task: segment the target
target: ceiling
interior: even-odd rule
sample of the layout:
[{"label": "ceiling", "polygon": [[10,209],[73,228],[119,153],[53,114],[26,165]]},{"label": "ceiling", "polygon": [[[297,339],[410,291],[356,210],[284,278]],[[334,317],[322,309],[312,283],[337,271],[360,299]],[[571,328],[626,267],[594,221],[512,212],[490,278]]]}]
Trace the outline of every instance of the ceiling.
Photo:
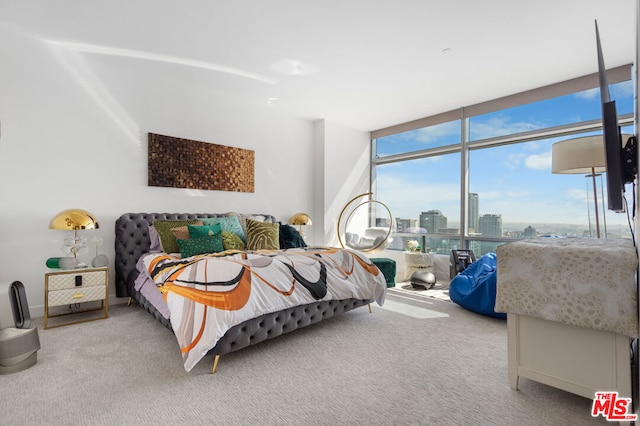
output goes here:
[{"label": "ceiling", "polygon": [[178,102],[186,109],[219,108],[266,108],[280,113],[311,120],[322,119],[367,131],[381,128],[580,76],[597,71],[594,20],[598,21],[606,65],[611,68],[632,62],[635,57],[636,0],[540,0],[524,2],[509,0],[476,1],[472,0],[215,0],[123,0],[107,2],[29,0],[24,2],[0,0],[0,26],[25,34],[52,51],[71,53],[81,59],[98,81],[124,109],[134,111],[149,103]]}]

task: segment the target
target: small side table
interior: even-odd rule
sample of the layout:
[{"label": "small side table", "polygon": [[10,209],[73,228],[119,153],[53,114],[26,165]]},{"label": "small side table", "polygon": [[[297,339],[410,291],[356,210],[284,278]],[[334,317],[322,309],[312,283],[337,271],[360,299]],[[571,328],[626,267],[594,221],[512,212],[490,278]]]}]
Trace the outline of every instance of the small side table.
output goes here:
[{"label": "small side table", "polygon": [[427,253],[417,252],[404,252],[405,268],[405,279],[409,280],[412,274],[417,271],[422,271],[433,272],[433,268],[434,264],[435,254],[431,252]]},{"label": "small side table", "polygon": [[[85,268],[45,273],[45,306],[44,325],[45,329],[100,319],[108,319],[108,268]],[[53,325],[48,323],[51,318],[72,315],[74,320]],[[84,316],[79,314],[102,310],[102,316]],[[70,307],[75,305],[78,309],[63,309],[64,305]],[[52,314],[51,309],[58,312]],[[96,306],[99,300],[99,307]]]}]

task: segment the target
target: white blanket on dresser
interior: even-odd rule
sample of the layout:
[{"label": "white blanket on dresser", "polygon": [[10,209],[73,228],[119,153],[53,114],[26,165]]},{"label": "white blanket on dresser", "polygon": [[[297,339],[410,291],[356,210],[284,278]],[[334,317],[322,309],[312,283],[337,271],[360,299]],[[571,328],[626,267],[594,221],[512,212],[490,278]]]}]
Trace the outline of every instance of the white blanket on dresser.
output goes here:
[{"label": "white blanket on dresser", "polygon": [[632,241],[624,239],[539,238],[502,245],[497,248],[497,287],[495,311],[513,313],[584,327],[613,332],[632,337],[638,337],[637,291],[635,277],[638,266],[638,259]]},{"label": "white blanket on dresser", "polygon": [[262,315],[323,300],[343,300],[347,299],[374,300],[383,305],[386,292],[386,281],[378,268],[362,255],[348,250],[329,248],[307,248],[276,251],[243,252],[235,251],[201,255],[182,259],[166,253],[148,254],[143,256],[139,264],[156,285],[163,295],[170,312],[170,321],[183,355],[184,367],[189,372],[231,327]]}]

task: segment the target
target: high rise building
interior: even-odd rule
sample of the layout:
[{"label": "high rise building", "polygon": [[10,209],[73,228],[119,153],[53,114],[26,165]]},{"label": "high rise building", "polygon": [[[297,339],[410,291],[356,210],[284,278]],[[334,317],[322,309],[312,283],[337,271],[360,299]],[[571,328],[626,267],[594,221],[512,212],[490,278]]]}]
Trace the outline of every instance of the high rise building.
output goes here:
[{"label": "high rise building", "polygon": [[421,213],[419,218],[420,226],[421,227],[426,229],[427,233],[438,233],[442,229],[447,229],[447,217],[439,210],[429,210],[429,211]]},{"label": "high rise building", "polygon": [[473,233],[478,232],[479,205],[479,197],[477,193],[468,193],[468,232]]},{"label": "high rise building", "polygon": [[375,226],[378,227],[389,227],[391,224],[389,222],[390,219],[387,217],[382,217],[384,218],[377,217],[375,220]]},{"label": "high rise building", "polygon": [[416,225],[416,219],[409,219],[397,218],[395,219],[396,227],[396,232],[402,233],[405,232],[410,232],[410,228],[415,227]]},{"label": "high rise building", "polygon": [[485,214],[480,216],[478,220],[478,230],[483,236],[496,237],[502,237],[502,221],[501,214]]}]

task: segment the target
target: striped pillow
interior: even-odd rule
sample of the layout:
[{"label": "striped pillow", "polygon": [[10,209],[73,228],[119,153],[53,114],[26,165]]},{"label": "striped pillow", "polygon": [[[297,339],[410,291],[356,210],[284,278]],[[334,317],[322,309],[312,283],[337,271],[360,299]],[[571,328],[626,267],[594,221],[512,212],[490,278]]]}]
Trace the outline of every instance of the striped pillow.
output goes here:
[{"label": "striped pillow", "polygon": [[276,250],[280,248],[279,243],[279,224],[277,223],[260,222],[249,219],[247,219],[247,225],[246,246],[247,250]]}]

